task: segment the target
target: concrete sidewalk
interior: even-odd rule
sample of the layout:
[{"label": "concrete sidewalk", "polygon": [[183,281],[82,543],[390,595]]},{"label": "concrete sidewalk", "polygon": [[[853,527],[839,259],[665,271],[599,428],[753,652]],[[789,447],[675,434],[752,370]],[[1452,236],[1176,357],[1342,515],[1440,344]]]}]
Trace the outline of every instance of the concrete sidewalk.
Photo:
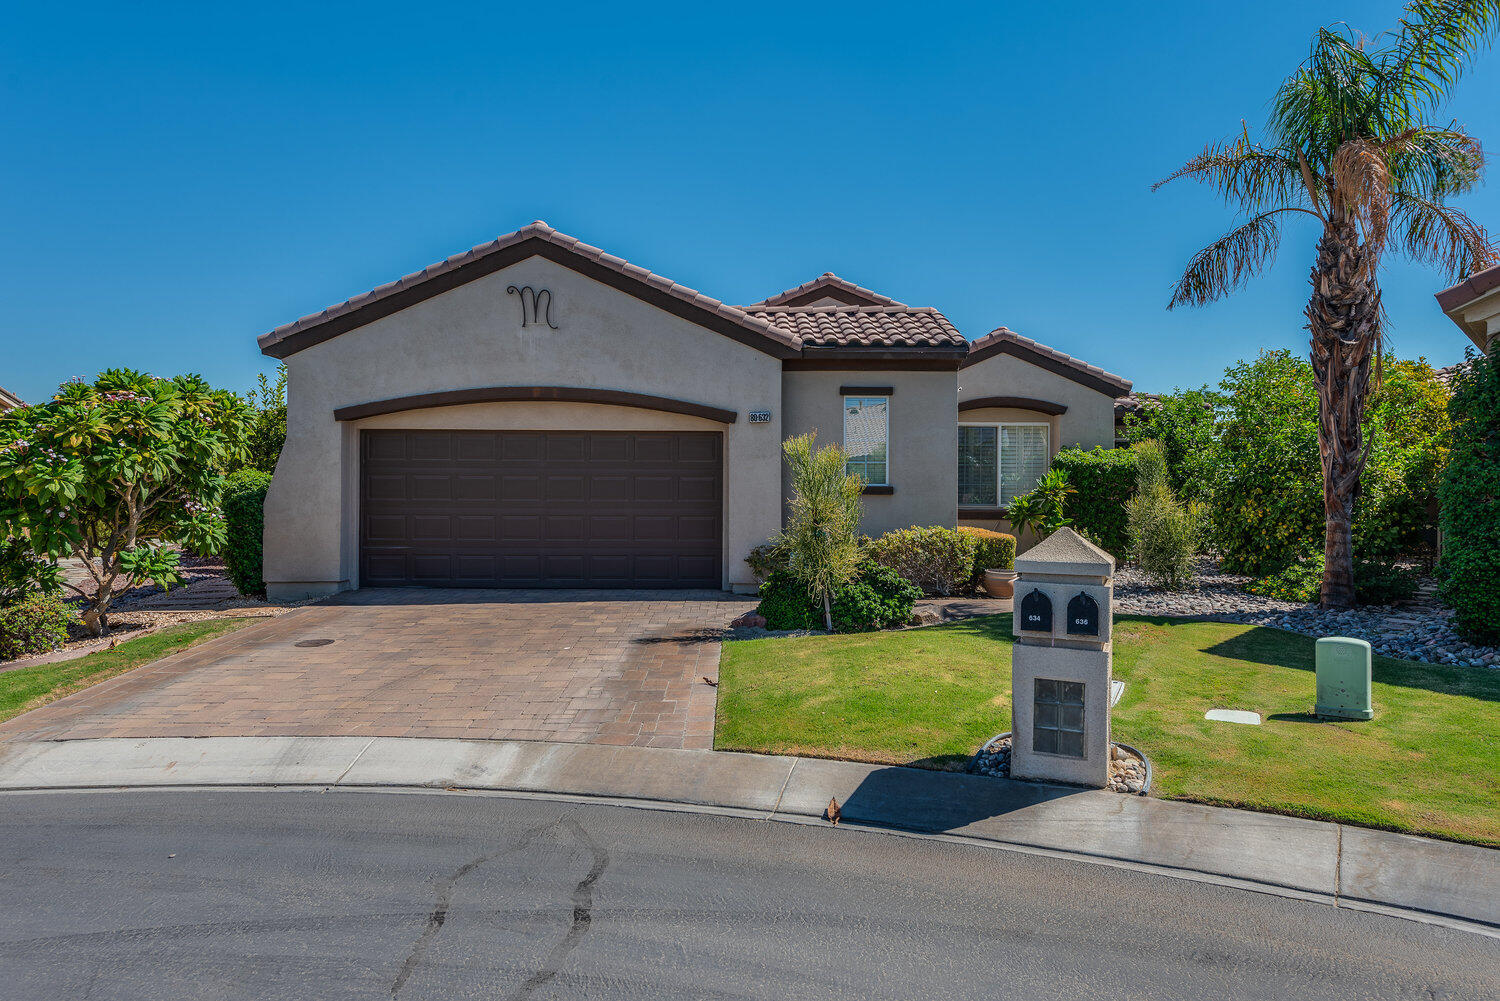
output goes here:
[{"label": "concrete sidewalk", "polygon": [[78,740],[0,743],[0,790],[109,789],[124,787],[261,786],[473,790],[597,797],[719,810],[760,819],[806,820],[821,817],[831,797],[840,802],[844,821],[1140,865],[1192,878],[1206,877],[1356,907],[1454,919],[1500,932],[1500,851],[1316,821],[985,777],[827,760],[638,747],[517,741],[360,737],[219,737]]}]

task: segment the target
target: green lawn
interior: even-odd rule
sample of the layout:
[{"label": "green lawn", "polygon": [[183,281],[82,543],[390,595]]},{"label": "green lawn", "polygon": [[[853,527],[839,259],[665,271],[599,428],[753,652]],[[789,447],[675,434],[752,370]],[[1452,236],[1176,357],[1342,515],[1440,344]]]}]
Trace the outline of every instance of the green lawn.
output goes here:
[{"label": "green lawn", "polygon": [[257,620],[250,617],[232,617],[183,623],[136,639],[122,642],[115,648],[98,651],[73,660],[0,672],[0,722],[58,700],[68,695],[186,648],[208,638],[222,634]]},{"label": "green lawn", "polygon": [[[1374,666],[1375,720],[1359,723],[1318,722],[1310,714],[1314,699],[1313,640],[1265,627],[1122,616],[1115,620],[1115,676],[1127,685],[1113,716],[1113,737],[1142,749],[1154,762],[1154,795],[1386,828],[1500,847],[1500,671],[1428,665],[1377,657]],[[999,615],[954,624],[892,633],[754,640],[726,643],[721,663],[716,748],[958,768],[990,736],[1010,728],[1011,616]],[[1211,708],[1251,709],[1265,719],[1260,727],[1206,721],[1202,715]]]}]

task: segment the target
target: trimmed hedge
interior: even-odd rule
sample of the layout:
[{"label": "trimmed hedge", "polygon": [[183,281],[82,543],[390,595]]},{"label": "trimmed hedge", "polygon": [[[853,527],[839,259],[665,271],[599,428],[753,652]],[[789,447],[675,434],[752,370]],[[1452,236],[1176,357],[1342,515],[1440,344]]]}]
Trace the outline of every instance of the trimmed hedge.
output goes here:
[{"label": "trimmed hedge", "polygon": [[975,543],[975,553],[973,565],[973,579],[976,583],[980,581],[986,569],[1007,570],[1014,568],[1017,542],[1013,535],[975,527],[960,526],[958,530],[973,539]]},{"label": "trimmed hedge", "polygon": [[1076,492],[1068,496],[1064,512],[1074,528],[1085,534],[1107,551],[1118,558],[1127,553],[1130,547],[1126,508],[1137,487],[1136,457],[1130,449],[1106,449],[1099,447],[1089,451],[1070,446],[1059,451],[1052,461],[1052,469],[1061,469]]},{"label": "trimmed hedge", "polygon": [[866,547],[866,555],[872,560],[891,569],[927,593],[949,595],[965,589],[972,581],[977,542],[972,536],[955,528],[928,526],[895,530],[870,541]]},{"label": "trimmed hedge", "polygon": [[1455,610],[1455,628],[1467,641],[1500,646],[1500,358],[1480,355],[1466,358],[1467,364],[1459,371],[1449,409],[1452,425],[1452,447],[1440,488],[1443,541],[1442,567],[1444,579],[1440,596]]},{"label": "trimmed hedge", "polygon": [[227,525],[226,539],[223,556],[227,573],[238,590],[246,596],[264,596],[266,587],[263,577],[263,555],[264,503],[272,475],[258,470],[246,469],[231,474],[227,479],[224,492],[223,509]]},{"label": "trimmed hedge", "polygon": [[68,638],[68,626],[77,619],[74,611],[56,594],[34,594],[23,597],[0,609],[0,659],[10,659],[47,653],[62,646]]}]

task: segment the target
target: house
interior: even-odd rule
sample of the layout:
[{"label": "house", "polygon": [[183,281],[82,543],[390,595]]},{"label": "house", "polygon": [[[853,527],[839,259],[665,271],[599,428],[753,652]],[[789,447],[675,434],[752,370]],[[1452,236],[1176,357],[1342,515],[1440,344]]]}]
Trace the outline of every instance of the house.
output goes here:
[{"label": "house", "polygon": [[0,387],[0,413],[25,406],[24,402],[17,396]]},{"label": "house", "polygon": [[1007,500],[1030,487],[1062,444],[1112,445],[1114,399],[1129,392],[1129,382],[1002,328],[970,344],[936,308],[910,306],[828,274],[750,306],[727,305],[538,223],[264,335],[259,347],[288,365],[288,434],[266,502],[264,572],[272,598],[289,599],[363,586],[652,587],[754,587],[744,556],[779,529],[786,499],[781,444],[787,436],[816,430],[822,442],[840,442],[868,483],[864,530],[871,535],[915,524],[1002,524]]},{"label": "house", "polygon": [[1474,342],[1481,352],[1489,353],[1500,340],[1500,263],[1474,274],[1464,281],[1452,287],[1436,293],[1437,302],[1446,315]]}]

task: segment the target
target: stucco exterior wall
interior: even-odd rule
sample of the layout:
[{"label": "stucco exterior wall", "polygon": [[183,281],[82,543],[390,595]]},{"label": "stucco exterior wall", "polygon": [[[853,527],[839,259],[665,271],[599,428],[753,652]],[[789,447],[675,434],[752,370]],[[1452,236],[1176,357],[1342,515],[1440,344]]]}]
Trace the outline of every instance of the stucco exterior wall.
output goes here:
[{"label": "stucco exterior wall", "polygon": [[[1023,397],[1048,401],[1066,406],[1067,412],[1055,418],[1056,437],[1059,443],[1054,448],[1075,445],[1088,449],[1098,446],[1109,448],[1114,444],[1114,398],[1011,355],[1003,354],[993,356],[958,371],[958,401],[995,396]],[[971,420],[971,412],[961,415],[962,420]],[[1031,419],[1041,419],[1033,414]]]},{"label": "stucco exterior wall", "polygon": [[[1075,445],[1088,449],[1098,446],[1114,447],[1114,398],[1011,355],[996,355],[958,372],[958,401],[997,396],[1025,397],[1060,404],[1069,408],[1063,415],[1051,415],[1015,408],[984,408],[957,413],[958,423],[1046,423],[1049,428],[1049,447],[1053,455],[1062,448]],[[959,511],[959,524],[1016,534],[1008,520],[1002,517],[967,517]],[[1018,536],[1018,552],[1028,549],[1038,541],[1030,532]]]},{"label": "stucco exterior wall", "polygon": [[914,525],[957,525],[957,420],[954,371],[900,372],[850,369],[837,371],[788,371],[783,376],[783,437],[816,431],[818,444],[843,444],[843,386],[890,386],[893,390],[889,409],[888,478],[894,492],[888,495],[867,494],[862,530],[870,536]]},{"label": "stucco exterior wall", "polygon": [[[266,503],[265,576],[271,596],[286,599],[357,587],[358,430],[363,427],[502,428],[605,430],[699,429],[723,431],[725,445],[724,586],[753,581],[743,557],[779,527],[782,429],[780,360],[543,259],[531,258],[288,357],[288,435]],[[423,393],[507,385],[540,385],[624,390],[722,407],[739,413],[734,425],[621,407],[559,403],[500,403],[438,408],[341,423],[332,414],[340,407]],[[505,293],[510,284],[552,291],[554,331],[543,324],[522,327],[520,297]],[[749,425],[749,410],[771,410],[771,423]]]}]

